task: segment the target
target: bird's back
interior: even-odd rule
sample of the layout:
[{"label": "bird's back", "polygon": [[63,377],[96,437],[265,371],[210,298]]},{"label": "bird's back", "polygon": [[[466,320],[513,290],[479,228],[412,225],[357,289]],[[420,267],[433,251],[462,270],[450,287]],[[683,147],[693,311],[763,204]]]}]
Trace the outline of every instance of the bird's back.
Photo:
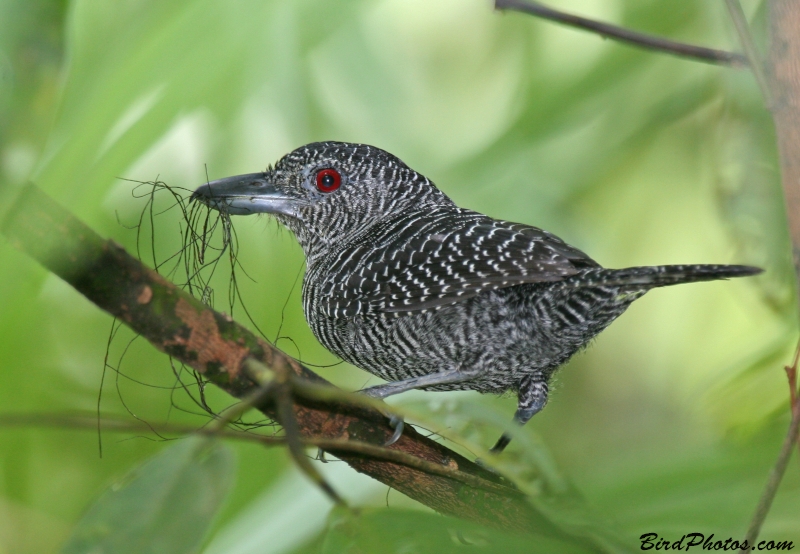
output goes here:
[{"label": "bird's back", "polygon": [[[625,308],[618,306],[602,317],[602,325],[585,322],[586,329],[577,329],[568,304],[562,306],[561,298],[571,295],[573,303],[581,303],[581,295],[559,291],[557,284],[599,265],[590,258],[551,234],[534,227],[494,219],[472,211],[454,208],[420,214],[414,218],[388,219],[362,234],[358,240],[331,251],[325,258],[310,262],[303,288],[304,309],[311,328],[322,344],[344,359],[392,382],[455,368],[479,370],[486,378],[466,384],[441,386],[439,390],[465,388],[496,392],[513,389],[524,372],[548,371],[562,363]],[[584,316],[591,319],[593,314],[583,309]]]},{"label": "bird's back", "polygon": [[309,261],[304,287],[304,303],[307,313],[335,318],[375,314],[393,314],[397,316],[465,300],[482,292],[527,283],[558,281],[583,269],[600,266],[584,253],[551,234],[532,226],[493,219],[480,213],[450,206],[442,209],[402,215],[380,221],[345,243],[330,246],[325,256]]}]

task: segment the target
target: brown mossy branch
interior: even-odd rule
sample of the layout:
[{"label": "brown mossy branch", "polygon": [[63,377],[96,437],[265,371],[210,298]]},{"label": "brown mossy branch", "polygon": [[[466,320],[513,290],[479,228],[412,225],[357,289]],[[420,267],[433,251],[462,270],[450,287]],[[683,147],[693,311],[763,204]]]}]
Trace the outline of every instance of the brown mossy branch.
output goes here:
[{"label": "brown mossy branch", "polygon": [[[258,392],[261,378],[248,368],[247,360],[256,360],[280,376],[289,373],[299,381],[317,385],[332,385],[225,315],[214,311],[141,263],[113,241],[103,239],[32,184],[27,186],[10,206],[0,228],[12,244],[38,261],[99,307],[118,318],[160,350],[203,374],[205,378],[239,399]],[[292,408],[301,442],[320,445],[359,471],[442,513],[509,530],[540,533],[587,545],[585,540],[571,537],[534,507],[518,490],[498,476],[407,426],[399,440],[388,449],[381,446],[393,433],[383,412],[367,406],[297,393]],[[353,446],[364,444],[401,454],[402,459],[389,460],[364,446],[359,452],[341,446],[343,441],[356,441]],[[257,408],[274,419],[274,404]],[[410,456],[422,461],[426,467],[408,462]],[[442,471],[429,471],[428,463],[442,467]]]}]

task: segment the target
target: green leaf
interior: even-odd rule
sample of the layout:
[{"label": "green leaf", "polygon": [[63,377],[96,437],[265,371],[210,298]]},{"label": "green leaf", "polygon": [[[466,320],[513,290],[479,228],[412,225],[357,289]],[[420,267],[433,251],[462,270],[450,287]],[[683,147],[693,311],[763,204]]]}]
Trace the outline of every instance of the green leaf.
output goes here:
[{"label": "green leaf", "polygon": [[333,510],[319,551],[323,554],[360,554],[379,553],[418,554],[429,553],[444,554],[452,552],[463,553],[466,547],[469,552],[539,553],[575,553],[592,551],[591,547],[583,548],[577,545],[538,535],[503,532],[429,512],[422,512],[414,510],[377,508],[361,510],[354,512],[338,508]]},{"label": "green leaf", "polygon": [[62,554],[126,554],[170,553],[175,554],[197,552],[212,521],[232,485],[235,466],[233,455],[229,448],[207,438],[192,437],[164,450],[108,489],[77,525],[71,537],[62,550]]}]

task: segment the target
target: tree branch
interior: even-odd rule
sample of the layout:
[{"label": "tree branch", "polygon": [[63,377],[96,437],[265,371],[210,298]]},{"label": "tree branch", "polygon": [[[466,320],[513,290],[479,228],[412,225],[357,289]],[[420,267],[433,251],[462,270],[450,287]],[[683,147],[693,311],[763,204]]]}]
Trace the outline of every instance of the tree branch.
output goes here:
[{"label": "tree branch", "polygon": [[794,260],[798,281],[798,301],[800,301],[800,62],[800,32],[800,4],[794,0],[772,0],[769,4],[771,40],[769,56],[772,98],[772,110],[776,131],[780,157],[782,180]]},{"label": "tree branch", "polygon": [[[776,131],[781,167],[781,175],[795,271],[797,299],[800,303],[800,35],[800,3],[795,0],[772,0],[768,3],[770,25],[769,82],[761,87],[767,89],[766,104],[770,106]],[[796,378],[800,346],[799,342],[792,366],[786,368],[790,389],[791,423],[782,447],[760,499],[746,536],[750,548],[741,552],[749,552],[760,532],[787,467],[793,450],[800,437],[800,404],[798,400]],[[746,25],[738,33],[750,35]],[[736,23],[735,8],[731,12]]]},{"label": "tree branch", "polygon": [[614,25],[555,10],[532,0],[495,0],[495,9],[500,10],[511,10],[529,14],[544,19],[575,28],[584,30],[637,47],[660,52],[697,61],[722,65],[738,68],[748,67],[748,59],[741,54],[713,49],[679,42],[635,31]]},{"label": "tree branch", "polygon": [[[118,318],[160,350],[200,372],[207,379],[237,398],[243,398],[256,393],[263,379],[247,369],[249,359],[256,360],[279,375],[291,374],[320,388],[332,385],[225,315],[215,312],[144,265],[112,241],[103,239],[57,204],[34,185],[28,185],[8,210],[0,228],[14,246],[27,253],[75,288],[99,307]],[[375,456],[365,447],[358,453],[341,446],[341,442],[350,440],[380,447],[393,433],[381,411],[369,407],[297,394],[292,409],[302,442],[320,445],[359,471],[442,513],[513,531],[539,533],[586,546],[592,541],[566,533],[540,511],[518,490],[501,477],[468,460],[459,454],[423,436],[408,425],[399,440],[387,450],[402,453],[402,459],[389,460],[384,456]],[[409,463],[409,455],[427,464],[438,464],[444,471],[427,471],[419,464]],[[255,406],[270,417],[275,418],[273,406]]]}]

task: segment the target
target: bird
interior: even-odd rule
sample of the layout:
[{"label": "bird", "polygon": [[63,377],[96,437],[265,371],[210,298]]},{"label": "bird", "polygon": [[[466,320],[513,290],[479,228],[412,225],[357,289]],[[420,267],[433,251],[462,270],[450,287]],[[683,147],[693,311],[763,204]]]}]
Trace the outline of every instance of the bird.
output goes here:
[{"label": "bird", "polygon": [[[513,421],[522,426],[546,406],[552,375],[638,299],[654,287],[755,275],[762,269],[743,265],[667,265],[608,269],[553,234],[530,225],[501,220],[458,206],[428,179],[385,150],[364,144],[329,141],[308,144],[293,150],[263,172],[228,177],[203,184],[193,192],[192,199],[231,215],[270,214],[293,233],[305,253],[306,269],[302,285],[302,306],[307,323],[320,343],[337,356],[387,382],[360,391],[377,399],[414,389],[433,391],[471,390],[495,394],[516,393],[518,402]],[[489,451],[500,454],[512,439],[506,431]]]}]

